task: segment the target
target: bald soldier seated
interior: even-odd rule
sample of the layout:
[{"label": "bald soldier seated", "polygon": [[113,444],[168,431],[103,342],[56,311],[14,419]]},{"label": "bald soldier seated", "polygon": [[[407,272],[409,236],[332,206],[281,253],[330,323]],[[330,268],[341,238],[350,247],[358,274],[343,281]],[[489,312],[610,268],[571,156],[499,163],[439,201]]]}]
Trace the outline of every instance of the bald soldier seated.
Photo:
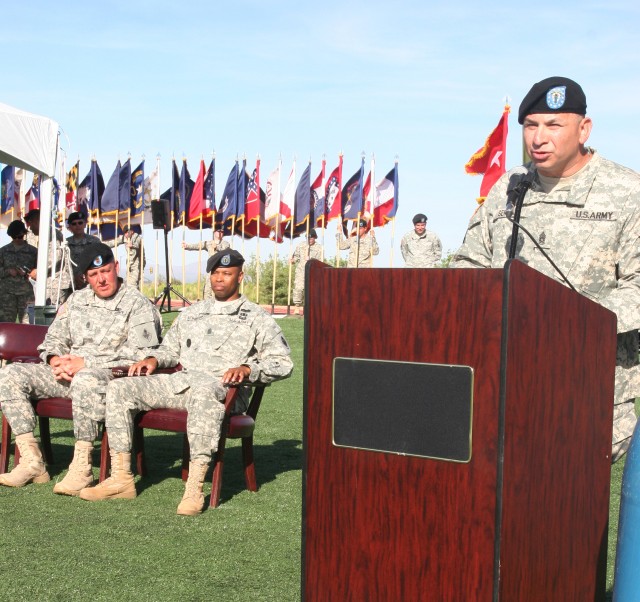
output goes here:
[{"label": "bald soldier seated", "polygon": [[107,383],[113,378],[111,368],[143,359],[159,342],[161,323],[159,311],[135,288],[126,286],[118,276],[118,265],[110,248],[102,243],[86,246],[77,258],[78,269],[88,284],[86,288],[76,291],[61,308],[39,348],[42,364],[12,364],[0,369],[0,401],[3,412],[16,436],[16,443],[21,455],[21,462],[9,473],[0,475],[0,484],[12,487],[21,487],[29,483],[43,483],[50,480],[39,445],[34,437],[36,418],[31,400],[48,397],[67,397],[72,399],[74,434],[76,441],[73,459],[66,476],[54,486],[54,493],[77,496],[83,488],[93,483],[92,460],[93,441],[98,437],[98,424],[105,420],[105,398]]},{"label": "bald soldier seated", "polygon": [[[186,308],[174,322],[159,347],[150,351],[145,359],[134,364],[128,372],[132,376],[146,372],[147,376],[120,379],[109,384],[107,391],[106,423],[112,455],[112,476],[96,486],[84,489],[79,493],[82,499],[93,501],[114,498],[132,499],[137,496],[131,467],[131,454],[135,414],[141,411],[157,408],[175,408],[188,410],[187,433],[190,450],[189,474],[184,495],[176,512],[182,515],[198,515],[204,507],[203,482],[212,456],[217,450],[225,412],[224,403],[228,386],[249,382],[269,383],[290,376],[293,367],[288,344],[275,320],[261,308],[239,293],[244,259],[236,250],[222,250],[208,259],[207,268],[214,297]],[[248,388],[243,388],[235,412],[246,412],[249,397]],[[179,372],[149,376],[158,368],[174,367],[179,363],[183,368]]]}]

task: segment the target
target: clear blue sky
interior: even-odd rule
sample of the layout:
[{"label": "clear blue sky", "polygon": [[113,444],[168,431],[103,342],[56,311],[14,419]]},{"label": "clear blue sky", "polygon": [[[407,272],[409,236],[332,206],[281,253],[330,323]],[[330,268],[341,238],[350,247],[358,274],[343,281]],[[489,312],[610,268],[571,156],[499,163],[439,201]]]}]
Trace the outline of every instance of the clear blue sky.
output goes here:
[{"label": "clear blue sky", "polygon": [[[338,152],[343,150],[345,179],[359,167],[361,153],[375,153],[377,178],[390,170],[397,154],[400,172],[400,204],[394,238],[394,265],[400,265],[399,241],[417,211],[429,215],[429,228],[440,234],[445,250],[459,247],[482,180],[465,174],[464,165],[497,123],[507,95],[512,103],[507,165],[519,164],[521,149],[516,107],[533,83],[551,75],[568,75],[583,85],[594,126],[590,144],[610,159],[640,170],[638,102],[640,95],[640,66],[637,33],[640,28],[640,9],[636,2],[541,2],[534,4],[484,2],[347,2],[302,3],[242,1],[232,3],[153,1],[128,2],[4,3],[2,11],[3,102],[54,119],[61,124],[68,166],[80,158],[83,177],[94,154],[106,179],[119,159],[131,154],[134,165],[145,155],[149,173],[159,152],[162,158],[162,190],[169,186],[170,159],[186,157],[194,179],[201,156],[208,160],[216,150],[218,197],[236,157],[246,155],[250,166],[260,153],[263,183],[282,155],[284,178],[296,156],[298,178],[310,157],[315,177],[324,153],[329,171],[337,164]],[[391,246],[391,227],[377,231],[382,248],[377,265],[388,266]],[[334,255],[333,231],[330,227],[329,253]]]}]

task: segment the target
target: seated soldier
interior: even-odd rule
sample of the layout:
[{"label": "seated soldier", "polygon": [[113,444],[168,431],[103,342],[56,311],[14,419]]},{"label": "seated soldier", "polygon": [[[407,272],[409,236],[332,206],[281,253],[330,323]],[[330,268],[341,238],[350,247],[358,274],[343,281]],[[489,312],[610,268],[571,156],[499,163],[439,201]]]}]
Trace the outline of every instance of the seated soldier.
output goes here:
[{"label": "seated soldier", "polygon": [[[176,512],[182,515],[200,514],[204,505],[203,483],[212,455],[217,449],[224,416],[224,403],[228,386],[246,381],[265,383],[288,377],[293,369],[289,347],[279,327],[270,315],[239,293],[244,259],[236,250],[222,250],[208,259],[207,266],[214,297],[186,308],[173,323],[161,345],[148,353],[148,357],[131,366],[129,375],[152,374],[157,367],[166,368],[181,364],[182,371],[171,374],[119,379],[108,385],[106,421],[112,456],[112,476],[96,486],[83,489],[80,494],[81,499],[94,501],[112,498],[136,498],[134,478],[130,467],[134,417],[138,412],[155,408],[178,408],[188,410],[187,432],[191,456],[186,490]],[[235,411],[246,411],[250,391],[243,389]]]},{"label": "seated soldier", "polygon": [[68,397],[72,399],[75,446],[74,456],[67,475],[54,486],[54,493],[77,496],[81,489],[93,483],[92,462],[93,441],[98,437],[98,422],[104,421],[106,385],[113,378],[111,368],[143,359],[159,342],[161,323],[159,312],[137,289],[125,286],[118,277],[118,265],[111,250],[102,243],[86,246],[76,261],[89,286],[74,293],[60,310],[39,347],[43,364],[11,364],[0,370],[0,401],[2,410],[16,436],[16,443],[21,455],[21,462],[9,473],[0,475],[0,484],[13,487],[21,487],[31,482],[42,483],[50,480],[39,446],[34,436],[36,417],[30,400],[48,397]]}]

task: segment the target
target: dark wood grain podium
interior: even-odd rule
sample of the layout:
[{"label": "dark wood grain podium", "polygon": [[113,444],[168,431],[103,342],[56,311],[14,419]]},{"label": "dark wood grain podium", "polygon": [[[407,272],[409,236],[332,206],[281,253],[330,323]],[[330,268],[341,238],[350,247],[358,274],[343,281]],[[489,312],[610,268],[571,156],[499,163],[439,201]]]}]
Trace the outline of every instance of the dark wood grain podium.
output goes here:
[{"label": "dark wood grain podium", "polygon": [[498,270],[446,269],[335,269],[311,260],[307,268],[305,316],[305,350],[302,598],[306,601],[581,601],[604,600],[605,588],[616,325],[614,314],[515,260]]}]

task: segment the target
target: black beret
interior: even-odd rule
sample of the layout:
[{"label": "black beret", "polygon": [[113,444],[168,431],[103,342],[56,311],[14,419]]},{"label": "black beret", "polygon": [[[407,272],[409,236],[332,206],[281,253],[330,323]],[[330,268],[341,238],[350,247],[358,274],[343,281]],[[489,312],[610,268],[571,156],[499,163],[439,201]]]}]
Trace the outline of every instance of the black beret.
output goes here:
[{"label": "black beret", "polygon": [[412,221],[414,225],[420,223],[426,223],[427,221],[427,216],[421,213],[420,213],[414,216]]},{"label": "black beret", "polygon": [[25,224],[20,220],[14,220],[8,225],[7,229],[7,233],[9,237],[14,238],[25,235],[27,231]]},{"label": "black beret", "polygon": [[81,220],[86,221],[86,218],[81,212],[77,211],[70,213],[67,217],[67,223],[69,224],[74,221],[77,220]]},{"label": "black beret", "polygon": [[524,98],[519,108],[518,117],[519,124],[523,124],[526,115],[535,114],[572,113],[584,116],[587,108],[586,97],[580,85],[568,78],[555,76],[543,80],[535,84]]},{"label": "black beret", "polygon": [[115,261],[112,249],[105,244],[101,242],[99,243],[93,243],[85,246],[77,259],[77,273],[84,273],[90,269],[95,269],[103,266]]},{"label": "black beret", "polygon": [[206,269],[207,273],[214,271],[218,266],[229,267],[242,266],[245,261],[243,257],[238,251],[231,249],[227,249],[217,252],[208,259]]},{"label": "black beret", "polygon": [[364,219],[360,219],[358,223],[358,226],[361,228],[366,228],[367,226],[367,220]]},{"label": "black beret", "polygon": [[318,238],[316,231],[314,228],[309,229],[308,238]]},{"label": "black beret", "polygon": [[27,222],[31,221],[33,219],[39,218],[40,214],[40,210],[38,209],[31,209],[24,217],[24,221]]}]

